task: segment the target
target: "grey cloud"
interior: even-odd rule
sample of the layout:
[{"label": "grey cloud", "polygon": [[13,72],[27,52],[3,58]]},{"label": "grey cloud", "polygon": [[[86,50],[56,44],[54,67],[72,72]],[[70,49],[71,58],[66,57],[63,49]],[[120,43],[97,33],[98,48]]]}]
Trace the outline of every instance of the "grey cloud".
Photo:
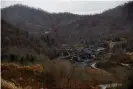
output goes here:
[{"label": "grey cloud", "polygon": [[88,14],[99,13],[110,8],[113,8],[117,6],[126,2],[128,1],[50,1],[46,0],[48,1],[44,0],[45,1],[39,0],[34,1],[26,0],[22,0],[21,2],[19,1],[6,1],[4,0],[2,3],[2,7],[8,6],[14,4],[19,3],[30,6],[43,9],[44,10],[51,12],[69,12],[77,14]]}]

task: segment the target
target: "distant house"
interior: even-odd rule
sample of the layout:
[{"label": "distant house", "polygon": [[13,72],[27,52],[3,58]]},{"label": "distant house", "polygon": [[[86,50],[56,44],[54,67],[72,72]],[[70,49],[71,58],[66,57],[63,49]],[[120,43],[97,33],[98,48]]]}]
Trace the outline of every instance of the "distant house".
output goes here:
[{"label": "distant house", "polygon": [[45,31],[44,34],[49,34],[51,32],[49,31]]},{"label": "distant house", "polygon": [[95,51],[99,52],[103,52],[105,49],[106,48],[100,47]]}]

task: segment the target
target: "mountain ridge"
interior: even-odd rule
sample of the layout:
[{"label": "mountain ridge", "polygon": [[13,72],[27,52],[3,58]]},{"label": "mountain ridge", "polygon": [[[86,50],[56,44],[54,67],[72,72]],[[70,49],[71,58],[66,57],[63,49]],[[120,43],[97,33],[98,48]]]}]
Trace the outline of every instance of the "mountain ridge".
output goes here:
[{"label": "mountain ridge", "polygon": [[57,44],[58,43],[69,43],[67,44],[75,43],[73,44],[80,42],[82,39],[88,42],[90,42],[90,39],[98,41],[97,37],[100,40],[102,40],[115,34],[119,34],[124,31],[127,32],[131,31],[132,27],[133,27],[132,22],[133,24],[133,12],[131,8],[132,8],[133,2],[129,2],[111,9],[105,11],[99,14],[89,15],[77,15],[70,13],[52,13],[46,12],[41,9],[37,9],[23,5],[20,5],[20,4],[5,8],[1,10],[2,12],[2,19],[16,26],[17,27],[27,31],[30,33],[34,33],[37,36],[43,36],[46,31],[50,32],[50,34],[54,34],[56,36],[52,37],[57,41],[58,40]]}]

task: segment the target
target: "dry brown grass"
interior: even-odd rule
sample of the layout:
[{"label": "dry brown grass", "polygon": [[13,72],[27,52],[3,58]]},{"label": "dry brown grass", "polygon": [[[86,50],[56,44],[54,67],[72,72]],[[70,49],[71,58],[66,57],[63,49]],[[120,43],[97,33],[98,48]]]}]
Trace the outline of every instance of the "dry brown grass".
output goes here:
[{"label": "dry brown grass", "polygon": [[89,66],[87,69],[86,67],[86,71],[87,73],[90,77],[90,79],[96,79],[101,83],[108,83],[117,82],[118,80],[117,79],[113,74],[108,72],[101,69],[98,70],[90,68]]},{"label": "dry brown grass", "polygon": [[133,63],[133,55],[130,55],[123,52],[118,52],[114,53],[110,58],[110,61],[113,61],[119,63],[128,63],[126,64],[130,63]]},{"label": "dry brown grass", "polygon": [[3,63],[5,64],[1,64],[1,74],[2,78],[8,81],[13,83],[18,86],[22,86],[20,87],[24,88],[28,86],[32,86],[32,89],[38,89],[46,86],[43,84],[42,83],[40,80],[40,77],[38,76],[42,76],[42,74],[44,71],[43,67],[41,65],[27,66],[20,66],[13,63]]},{"label": "dry brown grass", "polygon": [[23,88],[19,86],[17,87],[14,83],[7,81],[3,79],[1,79],[1,87],[5,89],[23,89]]},{"label": "dry brown grass", "polygon": [[2,63],[1,66],[2,73],[2,78],[9,81],[13,83],[17,86],[20,86],[25,89],[25,88],[27,89],[31,88],[32,89],[39,89],[41,88],[46,89],[44,88],[53,89],[89,89],[93,89],[97,88],[98,89],[97,86],[100,83],[109,83],[115,81],[116,81],[115,75],[114,77],[111,73],[110,73],[103,70],[97,70],[90,67],[83,67],[79,66],[74,67],[70,62],[63,60],[55,60],[50,63],[49,64],[46,68],[41,65],[37,64],[39,65],[23,66],[22,66],[12,63]]},{"label": "dry brown grass", "polygon": [[20,66],[14,63],[3,63],[2,62],[1,67],[5,68],[4,67],[8,68],[12,68],[22,70],[27,70],[37,72],[43,72],[44,70],[43,66],[38,64],[37,65],[33,65],[27,66],[29,65],[25,66]]},{"label": "dry brown grass", "polygon": [[72,78],[75,71],[74,72],[74,68],[73,66],[69,61],[61,60],[54,60],[51,65],[49,65],[48,69],[45,74],[47,75],[45,75],[47,79],[44,79],[48,81],[46,82],[49,83],[55,86],[53,87],[50,88],[63,89],[84,89],[82,88],[87,89],[92,89],[90,81],[87,81],[85,82],[82,80],[81,79],[75,80]]},{"label": "dry brown grass", "polygon": [[7,81],[3,79],[1,79],[1,88],[4,89],[32,89],[32,87],[31,86],[27,86],[24,88],[23,88],[20,86],[16,86],[15,83],[8,81]]},{"label": "dry brown grass", "polygon": [[[102,63],[98,63],[97,66],[99,68],[107,71],[112,74],[117,78],[118,82],[127,82],[128,80],[128,76],[133,73],[133,70],[131,68],[124,66],[120,65],[120,63],[115,63],[109,61]],[[110,78],[110,77],[109,76],[109,78]]]},{"label": "dry brown grass", "polygon": [[133,54],[129,55],[128,55],[130,59],[130,61],[132,61],[133,63]]},{"label": "dry brown grass", "polygon": [[[72,79],[73,69],[70,63],[68,62],[63,62],[57,61],[53,63],[52,62],[50,66],[49,64],[48,70],[47,67],[45,70],[41,65],[25,66],[21,66],[11,63],[7,63],[1,64],[1,70],[2,78],[7,81],[13,84],[12,85],[14,88],[15,86],[18,87],[20,86],[23,89],[46,89],[44,88],[51,89],[84,89],[96,89],[98,84],[97,84],[94,82],[86,80],[87,81],[81,80],[76,80]],[[4,88],[2,89],[7,89],[5,88]]]}]

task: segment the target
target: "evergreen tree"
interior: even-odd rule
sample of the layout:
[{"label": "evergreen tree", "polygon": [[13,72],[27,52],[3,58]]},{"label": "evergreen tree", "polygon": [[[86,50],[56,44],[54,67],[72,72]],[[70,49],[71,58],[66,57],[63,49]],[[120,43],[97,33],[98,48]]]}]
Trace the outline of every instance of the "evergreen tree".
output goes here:
[{"label": "evergreen tree", "polygon": [[36,59],[34,55],[33,57],[31,54],[30,58],[30,62],[34,63],[35,59]]},{"label": "evergreen tree", "polygon": [[26,60],[30,60],[30,58],[29,54],[26,54]]},{"label": "evergreen tree", "polygon": [[22,65],[24,62],[24,57],[21,57],[20,62]]},{"label": "evergreen tree", "polygon": [[17,57],[16,55],[12,54],[10,54],[10,58],[11,62],[14,62]]}]

